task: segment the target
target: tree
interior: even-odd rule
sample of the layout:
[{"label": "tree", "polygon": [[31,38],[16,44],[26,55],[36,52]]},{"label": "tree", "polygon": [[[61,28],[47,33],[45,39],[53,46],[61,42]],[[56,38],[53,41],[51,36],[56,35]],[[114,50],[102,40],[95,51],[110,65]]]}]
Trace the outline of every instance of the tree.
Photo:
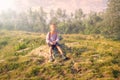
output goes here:
[{"label": "tree", "polygon": [[120,0],[109,0],[108,3],[108,7],[105,15],[105,19],[104,19],[106,24],[105,25],[104,34],[107,38],[108,37],[115,39],[120,39]]},{"label": "tree", "polygon": [[100,16],[101,15],[99,15],[95,12],[90,12],[86,17],[83,22],[84,22],[85,28],[85,29],[84,33],[87,34],[100,34],[99,23],[101,23],[102,19]]}]

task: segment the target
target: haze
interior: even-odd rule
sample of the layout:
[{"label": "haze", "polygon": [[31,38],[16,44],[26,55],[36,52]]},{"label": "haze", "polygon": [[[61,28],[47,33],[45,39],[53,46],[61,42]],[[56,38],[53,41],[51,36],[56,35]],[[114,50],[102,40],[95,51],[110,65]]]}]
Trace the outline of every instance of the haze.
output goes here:
[{"label": "haze", "polygon": [[66,9],[67,12],[73,12],[77,9],[82,8],[85,13],[89,13],[90,11],[94,11],[99,12],[104,10],[105,8],[106,10],[107,4],[107,0],[0,0],[0,11],[8,11],[6,10],[10,9],[18,11],[21,11],[26,10],[30,8],[36,9],[40,7],[43,7],[44,10],[48,11],[52,10],[50,9],[56,10],[57,8]]}]

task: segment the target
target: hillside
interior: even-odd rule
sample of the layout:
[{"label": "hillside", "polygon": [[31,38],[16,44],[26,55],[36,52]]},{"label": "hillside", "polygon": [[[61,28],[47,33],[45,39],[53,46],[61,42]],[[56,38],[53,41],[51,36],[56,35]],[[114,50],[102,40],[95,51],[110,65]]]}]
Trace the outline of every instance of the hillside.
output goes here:
[{"label": "hillside", "polygon": [[115,41],[107,39],[106,40],[103,36],[97,35],[91,35],[71,34],[66,34],[62,35],[61,46],[69,58],[70,56],[70,60],[66,61],[62,61],[58,56],[55,62],[48,62],[48,58],[45,56],[48,56],[48,47],[45,42],[45,35],[43,34],[26,32],[18,31],[0,31],[0,80],[120,80],[120,41]]}]

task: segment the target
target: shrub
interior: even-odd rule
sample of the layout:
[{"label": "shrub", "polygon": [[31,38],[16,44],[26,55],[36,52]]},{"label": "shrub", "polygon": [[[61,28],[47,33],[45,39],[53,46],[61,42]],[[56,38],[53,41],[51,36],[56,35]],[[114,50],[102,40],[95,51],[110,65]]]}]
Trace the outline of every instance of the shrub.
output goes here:
[{"label": "shrub", "polygon": [[40,70],[40,68],[35,66],[34,67],[30,67],[30,69],[28,69],[27,74],[24,76],[28,77],[37,76]]},{"label": "shrub", "polygon": [[7,45],[9,43],[6,41],[1,41],[0,43],[0,47],[3,47]]},{"label": "shrub", "polygon": [[19,43],[16,47],[15,45],[15,50],[19,50],[24,49],[28,46],[24,43]]},{"label": "shrub", "polygon": [[17,63],[12,63],[14,62],[10,63],[1,64],[0,69],[0,73],[7,72],[11,70],[17,69],[19,66],[19,64]]}]

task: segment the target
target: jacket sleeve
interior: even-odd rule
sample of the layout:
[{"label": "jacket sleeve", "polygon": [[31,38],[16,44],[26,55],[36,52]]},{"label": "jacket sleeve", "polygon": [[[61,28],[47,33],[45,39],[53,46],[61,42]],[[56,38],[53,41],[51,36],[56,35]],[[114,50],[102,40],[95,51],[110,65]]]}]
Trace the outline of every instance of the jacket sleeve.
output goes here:
[{"label": "jacket sleeve", "polygon": [[49,31],[46,36],[46,43],[50,43],[51,41],[49,39]]},{"label": "jacket sleeve", "polygon": [[59,42],[59,36],[57,32],[57,35],[56,42]]}]

